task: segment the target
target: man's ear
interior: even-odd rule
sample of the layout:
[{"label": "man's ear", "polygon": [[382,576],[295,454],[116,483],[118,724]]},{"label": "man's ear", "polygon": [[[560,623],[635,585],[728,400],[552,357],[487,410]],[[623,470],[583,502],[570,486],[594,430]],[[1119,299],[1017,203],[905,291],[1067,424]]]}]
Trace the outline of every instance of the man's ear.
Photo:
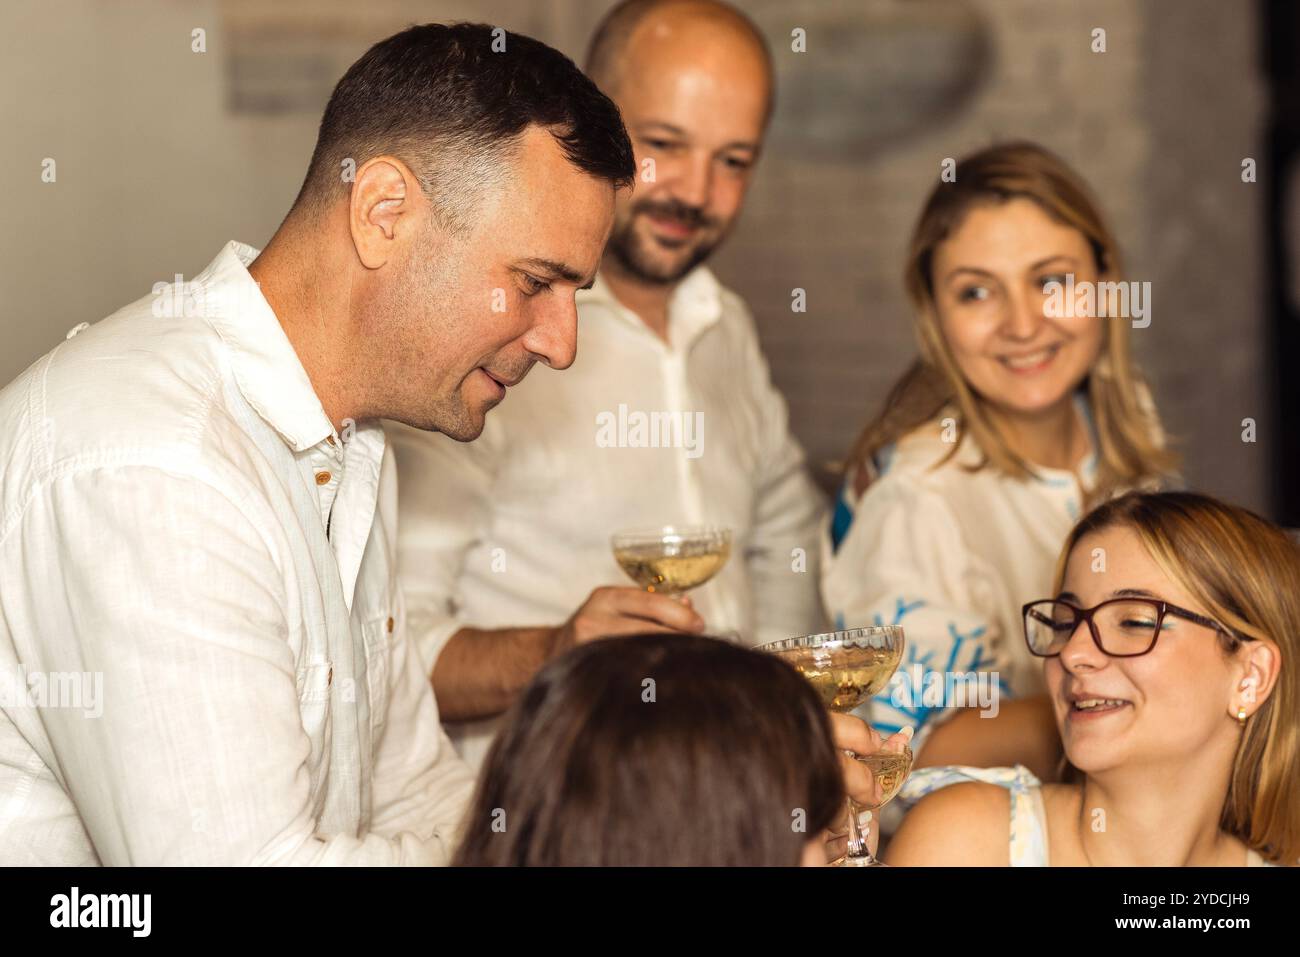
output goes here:
[{"label": "man's ear", "polygon": [[365,268],[378,269],[394,259],[400,247],[416,233],[415,228],[427,211],[423,195],[413,174],[402,161],[390,156],[381,156],[370,159],[357,170],[350,197],[349,212],[349,228],[358,257]]}]

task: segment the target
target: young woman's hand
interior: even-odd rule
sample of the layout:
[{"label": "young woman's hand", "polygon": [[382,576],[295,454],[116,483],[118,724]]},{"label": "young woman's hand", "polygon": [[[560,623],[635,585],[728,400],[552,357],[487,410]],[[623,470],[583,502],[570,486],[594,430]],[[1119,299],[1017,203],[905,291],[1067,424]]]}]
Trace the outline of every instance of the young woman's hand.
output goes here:
[{"label": "young woman's hand", "polygon": [[[851,715],[831,713],[831,721],[834,744],[841,752],[840,759],[846,794],[859,805],[877,804],[882,797],[878,784],[865,764],[855,759],[852,755],[863,755],[881,751],[901,752],[911,739],[913,732],[909,726],[885,739],[861,719]],[[844,815],[823,834],[827,863],[845,854],[847,847],[848,823],[846,806]],[[872,827],[868,846],[874,855],[879,839],[879,827]]]}]

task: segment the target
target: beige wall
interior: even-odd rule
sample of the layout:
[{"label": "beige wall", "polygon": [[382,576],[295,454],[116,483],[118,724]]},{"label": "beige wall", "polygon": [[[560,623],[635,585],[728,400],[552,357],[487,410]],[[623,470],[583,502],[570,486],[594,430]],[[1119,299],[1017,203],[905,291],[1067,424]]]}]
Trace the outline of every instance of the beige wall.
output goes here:
[{"label": "beige wall", "polygon": [[[1171,432],[1185,441],[1191,483],[1258,508],[1266,507],[1266,457],[1273,427],[1265,407],[1258,201],[1239,176],[1241,157],[1256,155],[1263,94],[1255,65],[1253,6],[1212,0],[932,0],[755,0],[744,4],[771,37],[786,90],[744,220],[716,264],[723,278],[750,299],[777,382],[790,400],[795,430],[817,462],[840,454],[913,352],[911,328],[898,277],[908,229],[943,160],[1010,135],[1036,138],[1074,162],[1096,188],[1126,250],[1131,277],[1153,282],[1153,325],[1134,335]],[[0,9],[0,159],[8,226],[0,235],[0,381],[7,381],[79,322],[96,320],[178,273],[191,277],[229,237],[260,245],[271,235],[299,187],[329,84],[372,42],[413,21],[476,18],[533,34],[578,57],[607,0],[275,3],[154,0],[8,0]],[[923,96],[927,76],[952,68],[944,48],[918,46],[917,24],[937,14],[939,23],[977,22],[988,49],[984,72],[894,130],[894,111]],[[840,159],[792,133],[806,111],[809,76],[819,72],[839,134],[858,145]],[[1242,445],[1240,419],[1260,420],[1260,444]],[[294,94],[280,110],[256,97],[280,87]],[[808,29],[808,53],[789,51],[790,30]],[[1090,53],[1089,30],[1107,29],[1107,53]],[[790,313],[794,287],[807,289],[809,313]],[[208,53],[191,53],[191,29],[206,29]],[[57,160],[57,183],[39,181],[44,157]],[[863,35],[831,27],[853,10]]]}]

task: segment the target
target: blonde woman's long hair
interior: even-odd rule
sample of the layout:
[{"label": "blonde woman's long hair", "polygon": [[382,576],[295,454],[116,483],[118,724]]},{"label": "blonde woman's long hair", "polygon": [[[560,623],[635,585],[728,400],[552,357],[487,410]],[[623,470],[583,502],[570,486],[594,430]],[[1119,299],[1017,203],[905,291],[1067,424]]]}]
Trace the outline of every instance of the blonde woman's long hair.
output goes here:
[{"label": "blonde woman's long hair", "polygon": [[[1269,641],[1278,648],[1281,660],[1278,679],[1264,703],[1248,718],[1235,758],[1219,826],[1274,863],[1293,865],[1300,861],[1300,666],[1300,548],[1283,530],[1250,511],[1199,494],[1184,492],[1144,493],[1132,492],[1104,503],[1085,516],[1069,534],[1055,571],[1054,594],[1061,593],[1069,553],[1083,537],[1114,526],[1133,530],[1164,573],[1197,599],[1214,619],[1236,634],[1219,637],[1225,655],[1236,651],[1244,638]],[[1078,780],[1081,774],[1067,763],[1064,780]]]},{"label": "blonde woman's long hair", "polygon": [[[1091,246],[1100,280],[1118,282],[1121,274],[1118,246],[1084,183],[1060,158],[1034,143],[1014,142],[996,145],[966,157],[957,164],[955,182],[939,182],[929,196],[912,236],[904,277],[907,293],[916,313],[920,356],[888,393],[882,412],[864,429],[849,455],[845,469],[862,468],[868,471],[877,452],[934,419],[945,408],[956,407],[956,440],[937,466],[952,458],[969,434],[983,456],[978,468],[991,466],[1015,477],[1031,477],[1035,468],[1013,451],[990,415],[987,401],[971,388],[959,368],[940,327],[935,304],[932,268],[935,251],[961,224],[971,209],[1022,198],[1031,200],[1056,221],[1080,231]],[[1087,501],[1096,502],[1124,488],[1153,486],[1177,469],[1177,457],[1164,448],[1153,409],[1142,407],[1142,382],[1131,356],[1127,318],[1107,317],[1101,352],[1084,383],[1096,431],[1098,462],[1097,482]]]}]

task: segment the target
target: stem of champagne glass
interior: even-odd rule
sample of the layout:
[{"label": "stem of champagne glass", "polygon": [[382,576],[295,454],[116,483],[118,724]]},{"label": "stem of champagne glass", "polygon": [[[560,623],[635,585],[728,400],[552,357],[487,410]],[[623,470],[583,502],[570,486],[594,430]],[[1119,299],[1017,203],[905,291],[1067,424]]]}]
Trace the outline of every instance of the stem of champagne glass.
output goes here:
[{"label": "stem of champagne glass", "polygon": [[879,863],[870,850],[870,836],[872,823],[875,819],[875,811],[873,810],[868,816],[867,824],[861,829],[862,853],[858,858],[861,863],[868,865],[875,865]]},{"label": "stem of champagne glass", "polygon": [[845,857],[847,862],[859,859],[869,859],[870,855],[866,841],[866,835],[861,830],[859,824],[860,808],[852,799],[848,799],[849,822],[848,843]]}]

